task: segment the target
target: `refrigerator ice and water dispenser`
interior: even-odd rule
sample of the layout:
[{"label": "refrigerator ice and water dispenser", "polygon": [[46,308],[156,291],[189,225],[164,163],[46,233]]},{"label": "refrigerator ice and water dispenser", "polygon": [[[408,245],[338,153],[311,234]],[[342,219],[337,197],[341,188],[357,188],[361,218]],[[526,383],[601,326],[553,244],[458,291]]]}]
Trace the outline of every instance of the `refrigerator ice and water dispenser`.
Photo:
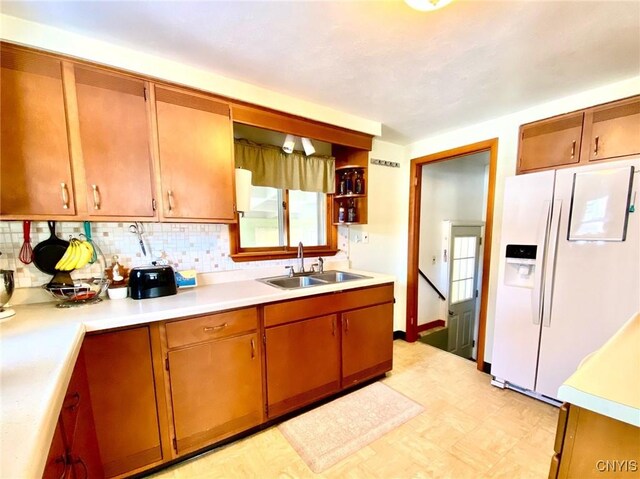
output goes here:
[{"label": "refrigerator ice and water dispenser", "polygon": [[528,288],[533,289],[534,285],[536,262],[537,245],[523,245],[509,244],[506,246],[505,263],[505,274],[504,279],[505,285]]}]

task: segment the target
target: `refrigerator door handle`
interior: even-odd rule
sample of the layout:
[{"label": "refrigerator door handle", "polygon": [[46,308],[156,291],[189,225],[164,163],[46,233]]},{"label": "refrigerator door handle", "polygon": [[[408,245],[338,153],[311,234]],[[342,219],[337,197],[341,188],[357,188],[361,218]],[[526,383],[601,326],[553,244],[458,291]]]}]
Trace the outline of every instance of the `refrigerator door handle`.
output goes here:
[{"label": "refrigerator door handle", "polygon": [[532,293],[532,321],[534,325],[539,325],[541,321],[542,294],[543,288],[544,270],[546,245],[550,223],[551,215],[551,201],[547,200],[543,202],[543,208],[542,213],[538,227],[537,250],[538,259],[536,262],[536,268],[534,282],[534,287]]},{"label": "refrigerator door handle", "polygon": [[551,312],[553,300],[553,290],[555,273],[556,257],[559,235],[562,205],[562,200],[554,200],[553,211],[551,221],[551,226],[548,253],[545,270],[545,275],[542,314],[542,319],[543,327],[550,327],[551,317]]}]

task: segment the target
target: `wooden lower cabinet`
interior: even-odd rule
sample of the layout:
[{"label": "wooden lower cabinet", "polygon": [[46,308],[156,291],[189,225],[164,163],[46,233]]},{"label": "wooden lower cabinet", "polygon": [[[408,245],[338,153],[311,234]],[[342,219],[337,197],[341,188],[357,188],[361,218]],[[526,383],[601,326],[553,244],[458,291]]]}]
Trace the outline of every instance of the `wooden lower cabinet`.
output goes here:
[{"label": "wooden lower cabinet", "polygon": [[263,418],[262,372],[258,333],[252,333],[199,344],[168,352],[168,361],[176,453],[180,454],[201,448],[261,423]]},{"label": "wooden lower cabinet", "polygon": [[185,318],[86,336],[64,400],[43,477],[72,479],[128,476],[140,473],[212,445],[361,382],[383,374],[392,368],[393,284],[376,286]]},{"label": "wooden lower cabinet", "polygon": [[151,350],[149,328],[145,326],[126,330],[98,334],[86,337],[83,345],[97,439],[105,476],[110,477],[129,472],[161,462],[163,458],[161,444]]},{"label": "wooden lower cabinet", "polygon": [[638,477],[640,470],[640,428],[571,404],[564,404],[560,411],[554,449],[556,453],[552,458],[549,479],[570,479]]},{"label": "wooden lower cabinet", "polygon": [[104,476],[95,430],[91,401],[85,365],[84,356],[81,352],[76,363],[63,403],[43,476],[47,478],[98,478]]},{"label": "wooden lower cabinet", "polygon": [[272,418],[293,410],[340,390],[340,344],[338,320],[337,314],[333,314],[274,327],[266,330],[266,359],[267,371],[268,415]]},{"label": "wooden lower cabinet", "polygon": [[392,366],[393,303],[387,303],[370,307],[347,312],[342,314],[342,387],[348,387],[391,370]]},{"label": "wooden lower cabinet", "polygon": [[392,369],[393,325],[393,284],[378,286],[271,304],[264,307],[268,418],[274,418],[366,380],[383,374]]}]

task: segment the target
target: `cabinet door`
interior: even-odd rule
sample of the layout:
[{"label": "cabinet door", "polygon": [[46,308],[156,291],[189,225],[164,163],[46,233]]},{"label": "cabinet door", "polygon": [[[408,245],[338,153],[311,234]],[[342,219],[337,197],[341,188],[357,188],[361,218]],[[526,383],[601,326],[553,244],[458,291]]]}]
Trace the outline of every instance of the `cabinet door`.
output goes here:
[{"label": "cabinet door", "polygon": [[94,335],[86,338],[83,347],[85,358],[96,433],[105,476],[110,477],[130,471],[162,460],[157,407],[148,326],[132,329]]},{"label": "cabinet door", "polygon": [[382,374],[392,369],[393,341],[393,303],[379,305],[347,312],[342,314],[342,387],[347,387],[358,383],[362,381]]},{"label": "cabinet door", "polygon": [[521,126],[521,130],[518,168],[518,173],[522,172],[578,163],[580,159],[580,152],[584,113],[580,112]]},{"label": "cabinet door", "polygon": [[77,360],[63,403],[60,415],[66,438],[68,454],[67,458],[69,466],[74,472],[74,477],[78,478],[87,477],[103,477],[104,473],[98,447],[88,382],[84,358],[82,351]]},{"label": "cabinet door", "polygon": [[337,315],[334,314],[270,328],[266,330],[266,357],[267,379],[268,413],[271,418],[292,410],[340,390],[340,353],[339,330],[337,323]]},{"label": "cabinet door", "polygon": [[626,100],[596,108],[589,112],[587,118],[591,120],[591,132],[589,146],[589,157],[590,161],[640,154],[640,96],[631,100]]},{"label": "cabinet door", "polygon": [[153,217],[152,175],[147,112],[145,82],[135,79],[81,67],[75,65],[75,79],[79,121],[79,127],[85,171],[88,213],[92,216],[118,216]]},{"label": "cabinet door", "polygon": [[159,148],[164,218],[203,219],[225,221],[235,220],[234,209],[232,138],[230,112],[228,105],[197,96],[157,87],[156,92],[156,101]]},{"label": "cabinet door", "polygon": [[71,215],[75,213],[63,93],[61,61],[32,53],[15,52],[3,49],[1,54],[0,153],[0,215]]},{"label": "cabinet door", "polygon": [[226,339],[204,343],[168,352],[171,395],[176,441],[177,453],[182,454],[187,451],[197,449],[261,423],[263,406],[261,364],[257,334],[253,333]]},{"label": "cabinet door", "polygon": [[69,476],[69,469],[67,465],[67,457],[66,442],[63,430],[62,422],[59,420],[57,423],[52,442],[46,461],[42,479],[62,479]]}]

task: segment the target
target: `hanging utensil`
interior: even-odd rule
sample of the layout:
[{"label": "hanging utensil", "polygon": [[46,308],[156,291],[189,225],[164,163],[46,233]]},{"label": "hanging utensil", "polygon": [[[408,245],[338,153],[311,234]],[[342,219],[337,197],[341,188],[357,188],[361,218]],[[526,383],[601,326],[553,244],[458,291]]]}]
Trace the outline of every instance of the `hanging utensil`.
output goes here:
[{"label": "hanging utensil", "polygon": [[89,264],[94,264],[97,260],[97,254],[95,246],[95,244],[92,239],[91,229],[91,225],[89,221],[84,221],[83,225],[84,225],[85,236],[87,241],[89,241],[94,248],[93,249],[93,253],[91,259],[90,258]]},{"label": "hanging utensil", "polygon": [[131,233],[133,233],[137,235],[140,247],[143,254],[146,258],[146,251],[143,240],[142,236],[144,233],[144,227],[142,223],[140,222],[136,222],[132,225],[130,225],[129,229]]},{"label": "hanging utensil", "polygon": [[19,253],[19,259],[22,263],[26,265],[30,264],[33,260],[33,250],[31,244],[30,233],[31,225],[31,221],[25,220],[23,223],[23,244]]},{"label": "hanging utensil", "polygon": [[48,224],[51,235],[48,239],[41,242],[34,247],[32,256],[34,265],[41,271],[47,274],[54,275],[57,273],[55,266],[62,257],[69,245],[69,242],[58,238],[55,233],[55,221],[48,221]]}]

